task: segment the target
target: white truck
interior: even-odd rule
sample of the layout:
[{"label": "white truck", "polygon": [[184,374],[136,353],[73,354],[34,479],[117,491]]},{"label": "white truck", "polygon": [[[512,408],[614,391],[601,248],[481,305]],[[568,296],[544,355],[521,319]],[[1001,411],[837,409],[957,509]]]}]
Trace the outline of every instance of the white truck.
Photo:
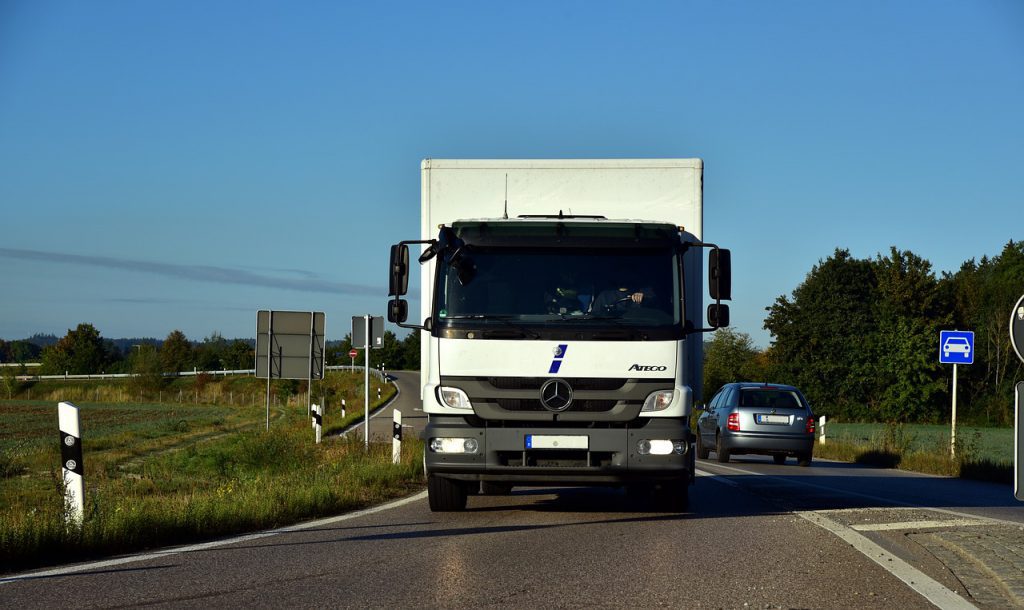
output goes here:
[{"label": "white truck", "polygon": [[[421,239],[400,242],[391,248],[388,320],[421,331],[421,398],[428,421],[424,436],[429,502],[432,511],[465,510],[468,494],[508,494],[513,486],[610,485],[653,497],[659,507],[684,511],[695,471],[689,415],[702,383],[702,332],[729,325],[728,306],[720,302],[730,298],[730,251],[703,242],[702,160],[696,159],[569,160],[423,160]],[[408,324],[409,244],[421,244],[421,324]],[[707,327],[703,323],[703,251],[709,252]]]}]

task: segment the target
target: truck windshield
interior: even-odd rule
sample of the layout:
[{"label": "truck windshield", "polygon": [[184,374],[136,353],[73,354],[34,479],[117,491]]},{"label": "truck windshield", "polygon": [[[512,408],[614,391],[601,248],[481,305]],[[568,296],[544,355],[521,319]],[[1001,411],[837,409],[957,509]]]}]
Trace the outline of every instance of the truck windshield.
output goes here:
[{"label": "truck windshield", "polygon": [[680,274],[675,250],[671,248],[629,248],[597,249],[593,248],[491,247],[474,246],[463,249],[464,260],[475,270],[469,277],[464,273],[461,282],[456,269],[440,261],[436,287],[435,318],[442,326],[460,320],[472,320],[475,324],[516,325],[533,328],[554,324],[569,324],[580,327],[609,327],[678,328],[681,324]]}]

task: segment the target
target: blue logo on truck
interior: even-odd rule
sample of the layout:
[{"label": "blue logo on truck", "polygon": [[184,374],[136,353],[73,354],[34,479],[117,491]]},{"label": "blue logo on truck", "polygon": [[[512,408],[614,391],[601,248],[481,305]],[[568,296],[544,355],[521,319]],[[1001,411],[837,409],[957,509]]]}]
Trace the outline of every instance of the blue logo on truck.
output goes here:
[{"label": "blue logo on truck", "polygon": [[556,374],[558,373],[567,348],[567,344],[560,344],[554,348],[554,358],[549,369],[549,374]]}]

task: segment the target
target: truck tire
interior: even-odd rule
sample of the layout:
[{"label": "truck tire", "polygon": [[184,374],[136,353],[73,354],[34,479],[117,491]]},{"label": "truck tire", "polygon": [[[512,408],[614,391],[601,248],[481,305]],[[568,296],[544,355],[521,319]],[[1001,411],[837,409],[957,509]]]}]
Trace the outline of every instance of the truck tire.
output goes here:
[{"label": "truck tire", "polygon": [[510,495],[513,485],[508,483],[485,481],[481,481],[480,491],[482,495],[505,496]]},{"label": "truck tire", "polygon": [[431,511],[438,512],[460,511],[465,510],[467,501],[467,490],[465,485],[460,482],[435,475],[428,475],[428,500]]},{"label": "truck tire", "polygon": [[697,457],[701,459],[708,459],[710,453],[710,449],[705,446],[702,439],[702,437],[698,432],[697,437],[696,447]]},{"label": "truck tire", "polygon": [[721,433],[719,433],[716,438],[716,449],[715,449],[717,461],[720,463],[729,463],[731,456],[729,450],[724,448],[724,442]]}]

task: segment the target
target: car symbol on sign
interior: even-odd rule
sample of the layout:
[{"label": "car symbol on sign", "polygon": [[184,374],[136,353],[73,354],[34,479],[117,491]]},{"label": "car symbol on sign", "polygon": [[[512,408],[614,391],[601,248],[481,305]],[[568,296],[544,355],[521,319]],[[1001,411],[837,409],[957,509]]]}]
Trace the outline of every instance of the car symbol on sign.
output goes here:
[{"label": "car symbol on sign", "polygon": [[951,352],[962,353],[965,358],[969,356],[971,347],[969,341],[964,337],[949,337],[942,347],[944,357],[948,358]]}]

